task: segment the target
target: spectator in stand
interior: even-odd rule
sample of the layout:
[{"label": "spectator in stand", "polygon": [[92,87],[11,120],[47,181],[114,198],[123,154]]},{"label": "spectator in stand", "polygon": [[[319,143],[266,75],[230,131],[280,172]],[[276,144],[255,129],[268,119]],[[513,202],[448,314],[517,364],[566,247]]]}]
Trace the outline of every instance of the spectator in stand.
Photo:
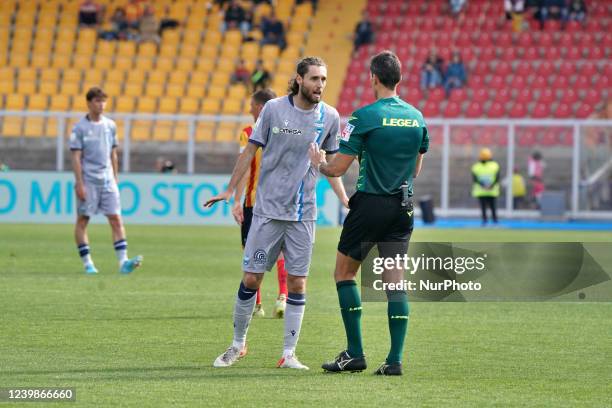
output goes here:
[{"label": "spectator in stand", "polygon": [[161,40],[159,34],[160,26],[159,22],[155,16],[152,6],[146,5],[144,10],[143,15],[140,20],[139,29],[139,43],[148,42],[153,42],[159,45]]},{"label": "spectator in stand", "polygon": [[156,163],[156,169],[158,173],[167,174],[177,174],[177,172],[176,168],[174,164],[171,160],[166,159],[163,157],[158,157]]},{"label": "spectator in stand", "polygon": [[586,4],[584,0],[571,0],[568,7],[567,12],[567,21],[577,21],[582,22],[585,20],[587,11]]},{"label": "spectator in stand", "polygon": [[425,90],[435,88],[443,85],[443,62],[442,58],[438,56],[435,48],[431,50],[429,55],[426,60],[421,69],[421,79],[420,83],[421,89]]},{"label": "spectator in stand", "polygon": [[360,22],[356,26],[354,33],[354,50],[356,51],[363,45],[372,44],[374,41],[374,34],[371,22],[369,20],[366,12],[364,11],[362,14],[362,18]]},{"label": "spectator in stand", "polygon": [[103,31],[100,34],[100,38],[107,40],[125,40],[129,39],[130,35],[129,30],[129,26],[126,17],[125,10],[120,7],[116,8],[110,20],[112,28],[111,30]]},{"label": "spectator in stand", "polygon": [[250,77],[250,80],[253,87],[254,92],[261,89],[266,89],[271,78],[270,73],[264,68],[262,60],[258,60],[255,68],[253,72]]},{"label": "spectator in stand", "polygon": [[525,8],[525,0],[504,0],[504,6],[506,18],[507,20],[511,20],[513,29],[516,33],[522,31],[523,23]]},{"label": "spectator in stand", "polygon": [[224,18],[221,29],[223,33],[228,30],[235,29],[240,29],[243,35],[246,35],[250,30],[250,26],[246,18],[246,14],[244,9],[240,5],[237,1],[232,0],[229,5],[225,11]]},{"label": "spectator in stand", "polygon": [[567,12],[567,4],[566,0],[540,0],[537,7],[536,18],[540,23],[540,29],[543,31],[546,20],[551,19],[562,20],[566,18]]},{"label": "spectator in stand", "polygon": [[463,10],[467,2],[467,0],[449,0],[449,5],[451,13],[454,17],[457,17]]},{"label": "spectator in stand", "polygon": [[263,37],[261,41],[261,45],[268,45],[266,44],[278,45],[282,49],[284,49],[286,45],[285,36],[285,31],[283,23],[277,18],[273,10],[270,15],[262,19],[261,28],[262,33]]},{"label": "spectator in stand", "polygon": [[80,5],[78,19],[80,27],[96,27],[102,21],[103,15],[103,7],[96,3],[92,0],[86,0]]},{"label": "spectator in stand", "polygon": [[126,18],[130,29],[138,30],[140,25],[140,20],[142,17],[144,10],[143,4],[138,0],[129,0],[128,4],[125,7]]},{"label": "spectator in stand", "polygon": [[241,83],[248,87],[249,81],[251,76],[245,64],[244,60],[241,59],[238,65],[235,70],[232,74],[230,80],[231,84],[233,85],[237,83]]},{"label": "spectator in stand", "polygon": [[528,176],[531,182],[531,199],[535,204],[536,208],[540,208],[540,203],[542,195],[545,189],[543,181],[543,172],[545,167],[545,163],[542,159],[542,154],[538,151],[534,151],[528,160]]},{"label": "spectator in stand", "polygon": [[462,61],[461,56],[458,51],[454,51],[451,62],[448,66],[446,72],[444,85],[447,97],[449,96],[452,89],[455,88],[460,88],[464,86],[467,81],[467,77],[465,67]]}]

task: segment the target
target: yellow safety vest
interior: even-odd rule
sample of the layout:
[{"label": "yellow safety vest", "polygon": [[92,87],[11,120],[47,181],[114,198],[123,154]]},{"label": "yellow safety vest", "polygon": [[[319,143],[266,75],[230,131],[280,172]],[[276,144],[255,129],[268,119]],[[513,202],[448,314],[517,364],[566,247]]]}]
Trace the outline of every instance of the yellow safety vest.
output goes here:
[{"label": "yellow safety vest", "polygon": [[500,191],[499,182],[495,181],[500,168],[498,163],[494,161],[489,161],[483,162],[479,161],[472,166],[472,172],[476,177],[478,181],[491,187],[490,189],[486,189],[476,182],[473,183],[472,194],[473,197],[499,197]]},{"label": "yellow safety vest", "polygon": [[513,174],[512,179],[512,187],[513,197],[522,197],[526,196],[526,188],[525,181],[522,175],[518,174]]}]

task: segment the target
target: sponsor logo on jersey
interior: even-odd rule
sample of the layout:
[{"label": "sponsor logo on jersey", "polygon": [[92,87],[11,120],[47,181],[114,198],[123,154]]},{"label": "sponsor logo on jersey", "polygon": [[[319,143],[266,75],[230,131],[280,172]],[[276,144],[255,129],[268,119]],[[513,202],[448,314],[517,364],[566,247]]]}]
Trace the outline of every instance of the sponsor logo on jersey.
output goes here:
[{"label": "sponsor logo on jersey", "polygon": [[352,132],[355,128],[355,126],[349,123],[347,123],[343,131],[342,131],[340,139],[344,141],[348,141]]},{"label": "sponsor logo on jersey", "polygon": [[420,127],[418,120],[414,119],[391,118],[383,118],[382,125],[382,126],[403,127]]}]

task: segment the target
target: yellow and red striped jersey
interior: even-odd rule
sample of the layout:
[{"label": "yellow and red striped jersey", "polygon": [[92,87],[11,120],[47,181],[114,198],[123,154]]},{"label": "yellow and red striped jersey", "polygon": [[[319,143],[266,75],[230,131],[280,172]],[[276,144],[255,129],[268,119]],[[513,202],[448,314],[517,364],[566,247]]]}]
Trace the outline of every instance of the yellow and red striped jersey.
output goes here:
[{"label": "yellow and red striped jersey", "polygon": [[[262,150],[258,149],[250,165],[250,171],[245,190],[245,199],[244,203],[245,207],[254,207],[255,203],[256,193],[259,174]],[[240,135],[240,154],[245,149],[251,136],[254,127],[250,125],[243,129]]]}]

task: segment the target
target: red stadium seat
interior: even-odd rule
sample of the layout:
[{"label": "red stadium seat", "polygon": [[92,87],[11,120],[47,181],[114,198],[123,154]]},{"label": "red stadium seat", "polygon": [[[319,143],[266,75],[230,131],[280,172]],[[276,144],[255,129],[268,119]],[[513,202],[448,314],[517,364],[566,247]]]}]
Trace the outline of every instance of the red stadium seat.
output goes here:
[{"label": "red stadium seat", "polygon": [[576,70],[576,67],[574,63],[568,61],[564,61],[559,65],[558,70],[558,74],[564,76],[570,76],[574,74]]},{"label": "red stadium seat", "polygon": [[457,117],[460,115],[461,109],[460,104],[456,102],[448,102],[444,110],[443,116],[446,117],[452,118]]},{"label": "red stadium seat", "polygon": [[489,92],[484,88],[478,88],[480,89],[476,89],[473,91],[471,101],[483,104],[489,99]]},{"label": "red stadium seat", "polygon": [[451,144],[458,145],[464,145],[472,143],[472,137],[468,129],[464,128],[454,128],[451,133]]},{"label": "red stadium seat", "polygon": [[576,89],[583,90],[590,89],[592,86],[591,81],[591,77],[588,77],[580,75],[576,76],[573,84],[573,88]]},{"label": "red stadium seat", "polygon": [[517,146],[532,146],[536,144],[536,134],[533,128],[522,128],[517,133],[516,140]]},{"label": "red stadium seat", "polygon": [[556,96],[554,91],[550,88],[546,88],[541,90],[537,99],[540,103],[550,104],[556,100]]},{"label": "red stadium seat", "polygon": [[529,88],[522,88],[524,89],[519,89],[515,97],[515,103],[525,104],[524,105],[528,104],[534,99],[532,90]]},{"label": "red stadium seat", "polygon": [[495,102],[493,103],[492,103],[487,112],[487,116],[493,118],[500,118],[504,116],[505,115],[505,111],[504,106],[500,103]]},{"label": "red stadium seat", "polygon": [[512,99],[510,90],[508,89],[500,89],[496,91],[494,98],[494,102],[501,103],[499,104],[504,104],[508,102]]},{"label": "red stadium seat", "polygon": [[495,65],[494,69],[492,69],[491,73],[498,75],[505,76],[509,75],[511,72],[511,68],[510,64],[509,64],[504,61],[500,61]]},{"label": "red stadium seat", "polygon": [[538,75],[549,76],[553,74],[555,70],[553,64],[548,61],[544,61],[539,64],[539,65],[536,70],[536,71]]},{"label": "red stadium seat", "polygon": [[514,103],[512,107],[510,108],[509,113],[509,117],[514,118],[525,118],[527,115],[527,110],[526,106],[520,103]]},{"label": "red stadium seat", "polygon": [[471,102],[468,106],[465,112],[465,116],[471,118],[475,118],[482,117],[484,112],[483,109],[482,105],[476,102]]},{"label": "red stadium seat", "polygon": [[438,103],[444,100],[445,98],[445,94],[442,88],[436,88],[434,89],[429,91],[428,100],[429,101]]},{"label": "red stadium seat", "polygon": [[427,101],[424,106],[422,110],[422,114],[423,113],[425,117],[440,117],[441,115],[440,108],[440,104],[437,102]]},{"label": "red stadium seat", "polygon": [[578,94],[572,89],[565,89],[563,92],[561,97],[559,101],[566,104],[571,105],[578,101]]},{"label": "red stadium seat", "polygon": [[534,118],[547,118],[551,116],[550,113],[550,105],[538,103],[533,109],[531,116]]},{"label": "red stadium seat", "polygon": [[533,71],[531,64],[525,61],[521,61],[515,66],[514,73],[515,75],[526,76],[532,73]]},{"label": "red stadium seat", "polygon": [[557,118],[568,118],[572,115],[572,110],[569,105],[565,104],[559,104],[556,109],[554,116]]},{"label": "red stadium seat", "polygon": [[600,102],[602,98],[598,90],[594,89],[591,88],[584,91],[584,95],[582,99],[582,102],[592,106],[596,105]]},{"label": "red stadium seat", "polygon": [[449,100],[451,102],[461,103],[467,100],[467,92],[464,88],[460,88],[458,89],[453,89],[450,95]]},{"label": "red stadium seat", "polygon": [[548,78],[545,76],[541,75],[537,75],[533,77],[532,76],[531,81],[529,86],[533,89],[546,89],[548,86]]}]

